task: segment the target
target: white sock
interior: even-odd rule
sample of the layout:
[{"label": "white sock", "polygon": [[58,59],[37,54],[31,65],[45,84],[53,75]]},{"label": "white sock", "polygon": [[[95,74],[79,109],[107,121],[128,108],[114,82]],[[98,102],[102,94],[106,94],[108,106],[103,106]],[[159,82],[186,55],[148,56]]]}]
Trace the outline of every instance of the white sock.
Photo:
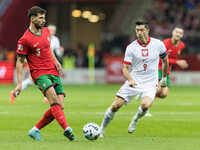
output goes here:
[{"label": "white sock", "polygon": [[104,116],[103,122],[102,123],[101,128],[105,130],[105,128],[109,125],[110,121],[114,118],[115,112],[112,112],[110,108],[108,108]]},{"label": "white sock", "polygon": [[22,81],[22,90],[24,90],[26,88],[28,88],[26,87],[33,84],[33,82],[28,76],[28,78]]},{"label": "white sock", "polygon": [[149,110],[148,110],[144,112],[143,111],[141,108],[141,105],[138,109],[137,113],[136,114],[133,118],[133,120],[137,120],[143,117]]},{"label": "white sock", "polygon": [[32,129],[33,131],[38,130],[40,130],[34,126]]}]

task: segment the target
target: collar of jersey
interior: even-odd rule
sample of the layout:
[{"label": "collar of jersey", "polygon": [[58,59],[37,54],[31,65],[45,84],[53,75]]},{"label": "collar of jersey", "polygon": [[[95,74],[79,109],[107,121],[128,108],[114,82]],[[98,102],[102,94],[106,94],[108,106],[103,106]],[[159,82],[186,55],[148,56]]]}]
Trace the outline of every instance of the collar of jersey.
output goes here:
[{"label": "collar of jersey", "polygon": [[147,41],[146,45],[142,45],[139,41],[137,38],[137,40],[138,44],[143,47],[145,47],[150,43],[151,39],[152,38],[148,37],[148,43]]},{"label": "collar of jersey", "polygon": [[34,33],[28,28],[29,32],[31,32],[33,35],[40,36],[42,35],[42,30],[41,29],[41,34],[39,35],[38,35]]}]

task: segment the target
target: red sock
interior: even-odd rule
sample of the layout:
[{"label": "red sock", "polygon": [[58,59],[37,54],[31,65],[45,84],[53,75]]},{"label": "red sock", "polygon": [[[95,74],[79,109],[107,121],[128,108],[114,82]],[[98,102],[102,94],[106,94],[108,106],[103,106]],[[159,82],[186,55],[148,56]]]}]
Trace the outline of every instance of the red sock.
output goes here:
[{"label": "red sock", "polygon": [[69,126],[66,121],[65,114],[64,113],[58,104],[51,106],[51,111],[54,117],[64,130],[68,127],[69,127]]},{"label": "red sock", "polygon": [[37,123],[35,127],[39,129],[39,130],[47,125],[54,120],[54,116],[52,115],[51,108],[47,110],[44,114],[43,118]]}]

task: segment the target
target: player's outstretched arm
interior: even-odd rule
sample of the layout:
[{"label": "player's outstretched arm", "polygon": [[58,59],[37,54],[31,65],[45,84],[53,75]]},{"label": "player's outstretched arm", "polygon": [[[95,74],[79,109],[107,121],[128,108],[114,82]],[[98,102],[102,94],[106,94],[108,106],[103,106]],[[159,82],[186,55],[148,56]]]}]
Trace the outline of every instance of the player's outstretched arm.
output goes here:
[{"label": "player's outstretched arm", "polygon": [[134,88],[136,85],[135,81],[133,80],[129,72],[129,69],[130,65],[123,63],[123,74],[125,78],[129,81],[129,86]]},{"label": "player's outstretched arm", "polygon": [[166,55],[162,60],[162,78],[160,82],[161,87],[165,87],[167,84],[167,78],[166,80],[167,76],[167,73],[169,65],[168,59],[168,55]]},{"label": "player's outstretched arm", "polygon": [[17,80],[17,85],[15,89],[13,90],[14,96],[15,96],[19,95],[22,89],[22,79],[23,67],[25,59],[25,56],[21,55],[18,55],[16,65]]}]

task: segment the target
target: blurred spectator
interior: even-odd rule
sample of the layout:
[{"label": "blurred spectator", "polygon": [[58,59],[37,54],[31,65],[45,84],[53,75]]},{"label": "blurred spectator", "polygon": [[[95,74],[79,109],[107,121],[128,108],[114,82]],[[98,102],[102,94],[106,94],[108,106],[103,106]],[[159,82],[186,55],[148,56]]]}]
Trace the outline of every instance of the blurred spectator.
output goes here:
[{"label": "blurred spectator", "polygon": [[75,69],[76,67],[76,57],[72,51],[73,50],[67,50],[65,53],[64,57],[63,58],[63,69]]},{"label": "blurred spectator", "polygon": [[151,31],[151,35],[163,39],[170,36],[172,30],[175,26],[179,26],[183,27],[185,31],[184,35],[183,40],[186,44],[187,45],[193,43],[193,50],[189,51],[190,50],[186,49],[186,52],[193,53],[198,53],[199,46],[200,46],[199,42],[200,34],[200,18],[198,14],[200,13],[200,1],[198,0],[154,0],[153,3],[153,9],[148,11],[146,14],[145,19],[151,23],[150,27]]}]

